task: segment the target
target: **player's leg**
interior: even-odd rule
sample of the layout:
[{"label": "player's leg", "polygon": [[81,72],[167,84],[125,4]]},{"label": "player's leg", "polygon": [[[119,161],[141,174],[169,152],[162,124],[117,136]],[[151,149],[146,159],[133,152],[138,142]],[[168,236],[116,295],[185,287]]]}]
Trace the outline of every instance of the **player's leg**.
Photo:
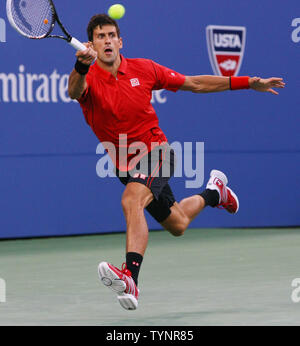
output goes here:
[{"label": "player's leg", "polygon": [[135,252],[141,254],[143,257],[147,246],[148,238],[148,228],[144,213],[145,207],[153,200],[153,196],[150,189],[143,185],[137,182],[131,182],[127,184],[127,185],[123,194],[121,203],[125,218],[126,222],[126,253],[131,252]]},{"label": "player's leg", "polygon": [[148,242],[148,228],[144,213],[144,208],[152,201],[153,197],[150,189],[144,185],[138,182],[128,182],[124,191],[121,202],[127,226],[126,237],[126,261],[121,270],[107,262],[100,262],[98,269],[99,275],[102,282],[113,290],[118,293],[118,299],[122,307],[129,310],[133,310],[137,308],[139,291],[137,287],[139,271]]},{"label": "player's leg", "polygon": [[[118,175],[120,180],[126,187],[122,197],[122,206],[127,225],[126,236],[126,264],[121,270],[106,262],[99,263],[99,276],[103,283],[118,293],[118,299],[121,305],[126,309],[136,309],[138,305],[138,297],[139,291],[137,288],[139,272],[148,241],[148,228],[143,210],[150,204],[152,200],[158,196],[163,186],[162,182],[156,179],[156,176],[162,167],[162,161],[167,161],[166,154],[167,146],[162,146],[162,148],[157,148],[155,152],[142,158],[136,168],[132,171],[128,172],[127,177],[122,178]],[[161,152],[165,153],[162,156]]]},{"label": "player's leg", "polygon": [[[133,170],[129,172],[129,176],[122,198],[122,206],[127,226],[126,231],[126,263],[127,267],[131,272],[135,283],[138,284],[138,277],[140,268],[146,249],[148,241],[148,227],[144,213],[144,209],[155,199],[157,199],[161,191],[168,180],[173,173],[174,165],[174,156],[173,149],[166,143],[155,148],[147,155],[142,158]],[[166,176],[162,176],[163,171],[168,171],[166,168],[170,169]]]}]

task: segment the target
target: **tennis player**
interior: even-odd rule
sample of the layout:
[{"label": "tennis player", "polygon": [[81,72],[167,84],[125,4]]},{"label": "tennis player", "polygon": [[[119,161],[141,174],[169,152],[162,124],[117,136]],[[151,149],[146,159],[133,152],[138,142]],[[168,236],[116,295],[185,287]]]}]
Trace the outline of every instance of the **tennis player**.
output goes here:
[{"label": "tennis player", "polygon": [[77,60],[69,79],[69,96],[78,100],[88,124],[111,156],[116,168],[116,174],[125,187],[121,202],[127,226],[126,239],[126,261],[120,269],[107,262],[100,262],[98,269],[99,275],[103,284],[115,291],[122,307],[129,310],[137,309],[138,303],[138,276],[148,242],[148,228],[144,213],[144,208],[167,230],[174,236],[182,236],[189,224],[206,206],[219,207],[233,214],[238,213],[239,203],[237,196],[227,185],[227,177],[222,171],[212,170],[206,188],[203,192],[186,198],[177,203],[168,182],[174,171],[174,153],[170,146],[164,133],[159,126],[158,118],[151,104],[152,90],[163,89],[174,91],[182,90],[197,93],[219,92],[227,90],[246,89],[250,88],[259,91],[279,94],[272,88],[283,88],[284,84],[281,78],[264,79],[257,77],[227,77],[204,75],[186,76],[146,59],[128,59],[119,53],[123,45],[118,24],[104,13],[92,17],[87,28],[89,42],[85,44],[87,49],[76,53]]}]

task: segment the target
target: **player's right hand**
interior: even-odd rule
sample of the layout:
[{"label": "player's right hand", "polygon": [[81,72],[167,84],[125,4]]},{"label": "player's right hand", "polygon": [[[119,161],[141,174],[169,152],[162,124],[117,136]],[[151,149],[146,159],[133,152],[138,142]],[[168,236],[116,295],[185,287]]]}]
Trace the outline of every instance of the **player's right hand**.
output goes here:
[{"label": "player's right hand", "polygon": [[82,63],[86,65],[91,65],[97,58],[97,53],[92,47],[92,43],[90,42],[86,42],[88,43],[83,43],[87,48],[86,50],[82,51],[77,51],[76,54],[78,60]]}]

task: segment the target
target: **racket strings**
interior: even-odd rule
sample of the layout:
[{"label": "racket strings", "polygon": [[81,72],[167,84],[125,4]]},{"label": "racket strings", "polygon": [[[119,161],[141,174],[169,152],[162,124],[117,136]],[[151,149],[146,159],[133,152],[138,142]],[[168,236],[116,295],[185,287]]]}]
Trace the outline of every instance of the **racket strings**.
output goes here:
[{"label": "racket strings", "polygon": [[53,17],[54,15],[52,7],[48,0],[12,0],[11,5],[11,12],[12,18],[15,24],[20,31],[25,35],[32,38],[41,38],[46,36],[51,30],[53,22]]}]

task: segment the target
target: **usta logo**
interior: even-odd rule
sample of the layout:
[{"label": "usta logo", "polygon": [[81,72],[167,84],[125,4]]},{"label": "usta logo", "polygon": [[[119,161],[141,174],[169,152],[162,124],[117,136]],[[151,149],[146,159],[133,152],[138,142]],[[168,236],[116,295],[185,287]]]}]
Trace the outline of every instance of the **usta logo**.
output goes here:
[{"label": "usta logo", "polygon": [[239,35],[231,34],[224,34],[216,33],[218,34],[214,34],[214,41],[215,47],[230,48],[241,48],[242,46],[242,44]]},{"label": "usta logo", "polygon": [[217,75],[230,76],[238,75],[241,65],[245,49],[246,35],[246,27],[238,26],[207,25],[206,30],[206,35],[208,52],[210,61],[215,74]]}]

